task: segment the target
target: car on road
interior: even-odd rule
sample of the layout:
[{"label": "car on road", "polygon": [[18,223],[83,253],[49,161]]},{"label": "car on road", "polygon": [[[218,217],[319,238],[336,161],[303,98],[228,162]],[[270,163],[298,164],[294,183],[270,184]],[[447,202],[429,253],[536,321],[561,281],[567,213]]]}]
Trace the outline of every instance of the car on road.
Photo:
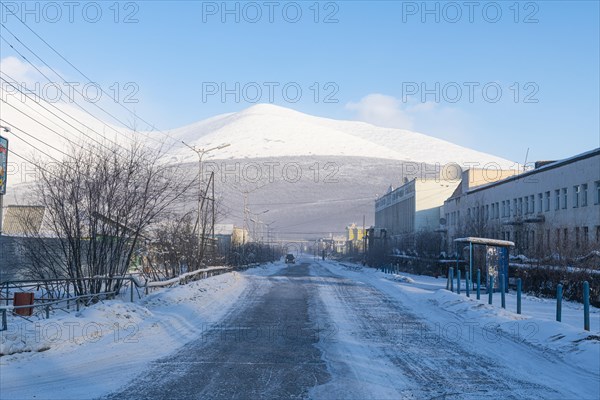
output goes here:
[{"label": "car on road", "polygon": [[285,264],[290,263],[294,264],[295,262],[295,258],[293,254],[287,254],[285,260]]}]

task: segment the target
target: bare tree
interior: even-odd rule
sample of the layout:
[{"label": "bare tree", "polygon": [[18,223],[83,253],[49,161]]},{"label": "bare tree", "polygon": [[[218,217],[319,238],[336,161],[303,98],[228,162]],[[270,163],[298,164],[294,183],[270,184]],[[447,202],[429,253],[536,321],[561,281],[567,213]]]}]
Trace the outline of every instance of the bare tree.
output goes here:
[{"label": "bare tree", "polygon": [[[113,277],[123,275],[128,269],[137,249],[150,239],[148,229],[166,213],[178,207],[195,182],[177,166],[166,166],[161,161],[161,151],[148,149],[137,142],[126,148],[107,144],[72,149],[70,158],[58,163],[43,163],[36,189],[39,204],[46,208],[46,225],[52,240],[39,236],[39,240],[34,241],[30,252],[32,269],[40,276],[77,278],[98,276]],[[118,289],[119,281],[109,281],[102,289],[97,281],[86,283],[80,281],[75,289],[76,294],[97,293],[101,291]]]}]

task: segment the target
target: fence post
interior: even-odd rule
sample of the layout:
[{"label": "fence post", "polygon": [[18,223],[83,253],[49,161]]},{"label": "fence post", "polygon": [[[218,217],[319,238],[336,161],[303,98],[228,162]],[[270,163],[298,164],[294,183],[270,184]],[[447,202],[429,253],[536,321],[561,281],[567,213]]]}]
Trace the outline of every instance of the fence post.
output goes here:
[{"label": "fence post", "polygon": [[130,279],[130,302],[134,302],[134,282],[132,276]]},{"label": "fence post", "polygon": [[480,295],[481,277],[481,273],[480,269],[477,269],[477,300],[480,300]]},{"label": "fence post", "polygon": [[584,330],[589,331],[590,331],[590,309],[589,311],[590,303],[589,299],[590,295],[589,284],[586,280],[583,284],[584,310]]},{"label": "fence post", "polygon": [[488,286],[488,304],[490,304],[490,306],[493,302],[493,277],[491,276],[489,277]]},{"label": "fence post", "polygon": [[457,294],[460,294],[461,282],[461,271],[459,268],[457,271]]},{"label": "fence post", "polygon": [[522,282],[521,278],[518,278],[517,281],[517,314],[521,314],[521,296],[522,286]]},{"label": "fence post", "polygon": [[49,319],[50,315],[49,305],[46,305],[45,309],[46,308],[45,312],[46,310],[46,319]]},{"label": "fence post", "polygon": [[562,304],[563,285],[562,284],[558,284],[556,290],[556,321],[561,322]]},{"label": "fence post", "polygon": [[505,279],[503,274],[501,274],[500,277],[500,282],[501,300],[501,306],[502,308],[506,308],[505,293]]},{"label": "fence post", "polygon": [[469,271],[465,271],[466,287],[466,296],[469,297],[470,297],[469,287],[470,285],[470,276]]},{"label": "fence post", "polygon": [[454,268],[452,267],[450,267],[449,272],[450,287],[450,291],[453,292],[454,288],[454,281],[453,277],[454,273]]},{"label": "fence post", "polygon": [[7,330],[7,311],[8,310],[4,309],[2,311],[2,329],[0,329],[1,331]]}]

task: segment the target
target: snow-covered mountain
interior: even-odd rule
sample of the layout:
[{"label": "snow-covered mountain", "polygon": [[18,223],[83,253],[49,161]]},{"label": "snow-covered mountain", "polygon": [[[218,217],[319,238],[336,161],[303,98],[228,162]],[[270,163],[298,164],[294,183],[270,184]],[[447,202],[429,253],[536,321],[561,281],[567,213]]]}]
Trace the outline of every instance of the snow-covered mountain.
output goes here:
[{"label": "snow-covered mountain", "polygon": [[[204,158],[205,168],[216,172],[216,190],[221,199],[221,221],[241,225],[243,218],[243,191],[248,192],[248,208],[251,215],[264,214],[253,219],[264,223],[273,222],[272,229],[283,237],[311,237],[343,232],[345,226],[353,222],[361,224],[364,215],[367,226],[374,222],[374,199],[385,192],[390,185],[398,186],[405,177],[419,176],[419,169],[430,176],[432,167],[454,162],[463,165],[491,165],[514,169],[516,164],[511,161],[460,146],[422,134],[400,129],[384,128],[361,122],[336,120],[312,116],[274,105],[256,105],[239,112],[219,115],[184,127],[165,132],[133,132],[97,121],[71,105],[56,105],[74,118],[67,124],[31,101],[26,105],[12,101],[21,112],[4,104],[0,109],[2,124],[13,128],[8,135],[12,152],[28,157],[46,157],[32,149],[32,144],[57,159],[65,155],[41,142],[49,143],[58,149],[69,149],[68,139],[84,143],[91,137],[98,139],[102,137],[125,144],[136,135],[151,147],[162,141],[168,150],[167,162],[183,164],[189,168],[191,177],[197,170],[197,155],[181,142],[200,148],[208,148],[227,143],[231,146],[207,154]],[[9,191],[5,199],[8,204],[26,202],[25,186],[18,183],[33,181],[35,168],[13,154],[9,168]]]},{"label": "snow-covered mountain", "polygon": [[[506,167],[515,166],[511,161],[453,144],[447,141],[407,130],[378,127],[367,123],[355,121],[344,121],[312,116],[289,109],[269,104],[258,104],[240,112],[221,115],[171,131],[172,136],[189,144],[201,147],[209,147],[225,143],[232,145],[211,155],[214,158],[241,158],[303,156],[350,156],[420,162],[430,164],[455,162],[462,165],[476,163],[483,165],[490,162]],[[184,160],[193,160],[195,155],[186,148],[182,148],[177,151]]]}]

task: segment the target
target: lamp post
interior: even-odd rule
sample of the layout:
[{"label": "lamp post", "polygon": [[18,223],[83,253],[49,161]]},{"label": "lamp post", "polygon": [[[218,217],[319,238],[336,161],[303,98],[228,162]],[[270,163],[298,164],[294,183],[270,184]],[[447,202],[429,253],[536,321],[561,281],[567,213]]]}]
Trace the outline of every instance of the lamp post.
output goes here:
[{"label": "lamp post", "polygon": [[[188,144],[182,141],[182,143],[193,151],[198,155],[198,178],[199,184],[198,207],[198,211],[196,223],[196,229],[198,229],[198,241],[199,249],[202,245],[202,239],[203,233],[201,227],[201,218],[202,210],[204,205],[205,195],[203,194],[202,163],[202,159],[204,155],[212,151],[220,150],[231,145],[229,143],[206,149],[207,148],[199,148],[195,146]],[[212,200],[214,203],[214,198]]]}]

